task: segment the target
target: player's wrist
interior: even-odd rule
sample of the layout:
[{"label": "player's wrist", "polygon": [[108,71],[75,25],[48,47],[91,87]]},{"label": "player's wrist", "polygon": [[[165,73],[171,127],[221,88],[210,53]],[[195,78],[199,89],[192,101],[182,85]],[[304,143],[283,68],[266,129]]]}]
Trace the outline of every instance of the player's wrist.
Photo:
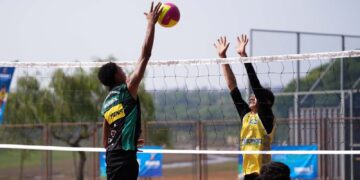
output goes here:
[{"label": "player's wrist", "polygon": [[154,29],[155,27],[156,22],[149,21],[147,27],[148,30]]},{"label": "player's wrist", "polygon": [[227,55],[224,53],[220,53],[217,55],[221,58],[227,58]]},{"label": "player's wrist", "polygon": [[245,52],[238,52],[238,54],[242,57],[247,57],[247,53]]}]

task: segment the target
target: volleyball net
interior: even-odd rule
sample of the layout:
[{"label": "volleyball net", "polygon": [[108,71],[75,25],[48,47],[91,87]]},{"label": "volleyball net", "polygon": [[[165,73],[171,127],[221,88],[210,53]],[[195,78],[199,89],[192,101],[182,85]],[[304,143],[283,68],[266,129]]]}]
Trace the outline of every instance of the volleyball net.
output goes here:
[{"label": "volleyball net", "polygon": [[[287,159],[310,155],[317,156],[317,177],[335,177],[340,179],[353,172],[359,163],[360,149],[360,137],[358,132],[360,125],[360,50],[349,51],[253,57],[243,58],[238,57],[222,59],[217,58],[177,60],[150,60],[139,93],[142,110],[142,135],[148,147],[141,149],[141,154],[163,154],[164,175],[168,180],[173,176],[180,176],[181,172],[189,173],[188,179],[211,178],[212,174],[221,177],[221,173],[231,171],[224,176],[232,176],[238,172],[238,154],[257,154],[288,155]],[[17,161],[9,164],[4,163],[0,166],[4,171],[20,166],[25,171],[34,167],[47,167],[39,170],[39,176],[51,176],[55,179],[61,177],[62,171],[79,175],[85,171],[86,177],[97,177],[101,175],[98,166],[100,162],[98,154],[105,151],[101,146],[102,120],[99,114],[102,103],[108,91],[97,80],[97,70],[103,63],[114,61],[128,73],[133,71],[136,61],[119,61],[112,57],[90,62],[82,61],[70,62],[46,61],[48,62],[28,61],[0,62],[2,69],[1,77],[5,77],[10,68],[15,68],[10,87],[5,88],[2,100],[2,123],[0,127],[0,159],[4,161]],[[239,138],[241,122],[232,100],[221,69],[221,64],[230,64],[236,77],[238,87],[245,101],[251,92],[244,63],[252,63],[255,69],[261,84],[272,91],[276,97],[273,111],[276,118],[276,130],[271,151],[239,151]],[[80,167],[81,161],[85,167]]]}]

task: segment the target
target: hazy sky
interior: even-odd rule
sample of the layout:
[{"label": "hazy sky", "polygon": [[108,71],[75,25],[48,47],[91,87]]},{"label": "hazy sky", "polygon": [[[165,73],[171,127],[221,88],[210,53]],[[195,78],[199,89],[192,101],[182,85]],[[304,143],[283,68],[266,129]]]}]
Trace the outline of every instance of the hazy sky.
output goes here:
[{"label": "hazy sky", "polygon": [[[145,0],[102,0],[0,0],[0,61],[19,59],[19,60],[89,60],[94,57],[105,57],[112,55],[124,60],[134,60],[138,58],[145,31],[146,23],[143,12],[148,10],[151,1]],[[250,28],[258,28],[307,31],[330,33],[339,33],[360,35],[360,23],[356,23],[360,15],[360,0],[273,0],[269,1],[259,0],[220,0],[172,0],[181,10],[181,20],[177,26],[169,29],[158,26],[152,59],[214,57],[216,54],[212,45],[219,35],[226,35],[234,41],[235,36],[241,33],[248,33]],[[229,56],[236,56],[231,46]]]},{"label": "hazy sky", "polygon": [[[80,60],[89,61],[97,57],[104,58],[112,55],[121,60],[137,60],[145,33],[146,22],[143,12],[148,11],[151,1],[145,0],[51,0],[0,0],[0,61],[16,60],[27,61],[67,61]],[[349,34],[360,35],[359,11],[360,1],[356,0],[251,0],[172,0],[179,8],[181,12],[180,22],[173,28],[167,28],[157,27],[152,59],[162,59],[204,58],[217,57],[213,44],[220,35],[226,35],[232,42],[227,56],[235,56],[234,46],[236,36],[242,33],[249,33],[250,28],[255,28]],[[262,55],[295,53],[294,36],[270,36],[259,33],[254,40],[255,46],[254,55]],[[314,40],[310,37],[305,37],[302,46],[302,52],[328,51],[340,50],[340,39],[332,38]],[[360,47],[360,40],[349,40],[348,49]]]}]

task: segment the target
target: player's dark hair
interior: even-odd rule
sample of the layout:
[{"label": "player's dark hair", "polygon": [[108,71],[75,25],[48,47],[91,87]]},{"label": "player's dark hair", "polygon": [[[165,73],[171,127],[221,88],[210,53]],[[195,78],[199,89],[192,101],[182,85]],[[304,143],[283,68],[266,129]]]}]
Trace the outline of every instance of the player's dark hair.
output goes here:
[{"label": "player's dark hair", "polygon": [[100,67],[98,74],[98,78],[102,84],[106,86],[110,89],[111,89],[116,86],[115,77],[116,72],[117,74],[118,67],[115,63],[111,62],[109,62]]},{"label": "player's dark hair", "polygon": [[261,168],[259,177],[256,179],[261,180],[290,180],[290,171],[289,167],[285,164],[280,162],[269,162],[271,163],[264,164]]}]

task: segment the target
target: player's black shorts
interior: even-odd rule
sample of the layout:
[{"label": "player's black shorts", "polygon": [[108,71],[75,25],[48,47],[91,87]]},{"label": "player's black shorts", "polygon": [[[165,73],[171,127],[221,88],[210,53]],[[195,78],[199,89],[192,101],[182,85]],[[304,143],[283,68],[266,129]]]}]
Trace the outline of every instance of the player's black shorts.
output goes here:
[{"label": "player's black shorts", "polygon": [[244,176],[244,180],[256,180],[259,175],[256,173],[251,173],[253,174],[248,174]]},{"label": "player's black shorts", "polygon": [[135,151],[113,150],[115,151],[110,151],[106,152],[106,161],[107,167],[106,165],[107,180],[137,180],[138,175],[139,171],[139,167],[136,156],[136,151]]}]

